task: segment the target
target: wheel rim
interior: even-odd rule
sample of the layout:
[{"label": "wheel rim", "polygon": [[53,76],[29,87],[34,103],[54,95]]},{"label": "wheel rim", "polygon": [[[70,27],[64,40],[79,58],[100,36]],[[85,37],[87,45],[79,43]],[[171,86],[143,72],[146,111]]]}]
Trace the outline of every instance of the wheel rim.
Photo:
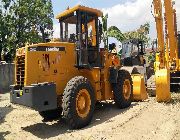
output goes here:
[{"label": "wheel rim", "polygon": [[125,99],[128,100],[130,98],[131,92],[131,85],[129,80],[127,79],[126,79],[123,84],[123,94]]},{"label": "wheel rim", "polygon": [[89,113],[91,104],[90,94],[89,93],[86,89],[81,89],[83,90],[80,90],[77,96],[76,101],[76,110],[78,114],[81,118],[85,118]]}]

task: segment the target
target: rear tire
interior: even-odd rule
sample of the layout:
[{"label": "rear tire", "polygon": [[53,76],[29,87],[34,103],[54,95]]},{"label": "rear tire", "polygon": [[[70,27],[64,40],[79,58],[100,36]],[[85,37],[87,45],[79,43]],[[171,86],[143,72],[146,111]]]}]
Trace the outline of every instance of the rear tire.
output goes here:
[{"label": "rear tire", "polygon": [[120,70],[118,73],[117,83],[113,84],[112,83],[112,87],[114,95],[114,99],[115,103],[118,107],[122,109],[125,108],[129,107],[131,105],[133,94],[133,89],[132,80],[131,76],[129,72],[124,70]]},{"label": "rear tire", "polygon": [[84,127],[90,123],[92,119],[95,106],[95,97],[93,89],[89,81],[85,78],[81,76],[77,76],[77,77],[72,78],[68,83],[64,91],[63,96],[63,101],[62,105],[63,111],[63,116],[71,129],[79,129],[83,127]]}]

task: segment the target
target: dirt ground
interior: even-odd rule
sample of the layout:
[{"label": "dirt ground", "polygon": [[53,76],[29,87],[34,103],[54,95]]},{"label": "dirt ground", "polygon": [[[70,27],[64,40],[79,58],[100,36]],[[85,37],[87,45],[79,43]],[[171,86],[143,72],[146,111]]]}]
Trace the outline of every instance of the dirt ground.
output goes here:
[{"label": "dirt ground", "polygon": [[67,140],[75,139],[82,140],[104,140],[115,139],[119,140],[123,139],[130,140],[142,139],[171,140],[180,140],[180,94],[172,94],[173,99],[172,99],[171,103],[166,104],[162,103],[157,103],[153,97],[150,97],[147,101],[143,102],[135,102],[128,108],[123,110],[117,109],[113,103],[103,103],[97,106],[95,111],[94,116],[92,123],[88,126],[80,130],[69,130],[64,121],[60,119],[49,122],[42,122],[42,119],[38,113],[30,109],[21,106],[13,105],[9,103],[9,94],[0,94],[0,140],[7,139],[14,139],[19,140],[44,139]]}]

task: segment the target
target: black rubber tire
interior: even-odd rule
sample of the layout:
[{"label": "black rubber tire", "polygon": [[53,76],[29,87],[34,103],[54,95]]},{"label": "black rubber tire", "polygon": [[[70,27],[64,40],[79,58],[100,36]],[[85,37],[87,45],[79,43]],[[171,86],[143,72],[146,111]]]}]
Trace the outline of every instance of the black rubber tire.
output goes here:
[{"label": "black rubber tire", "polygon": [[[86,126],[90,123],[92,119],[95,106],[95,95],[92,87],[90,83],[87,79],[82,76],[77,76],[73,78],[68,82],[63,94],[63,100],[62,104],[63,112],[63,119],[64,117],[66,121],[69,126],[70,129],[78,129],[82,128]],[[76,98],[78,94],[78,93],[81,89],[85,89],[89,92],[91,103],[89,114],[84,118],[81,118],[78,114],[76,110]]]},{"label": "black rubber tire", "polygon": [[59,118],[60,116],[61,118],[62,110],[63,109],[58,108],[58,109],[46,111],[39,112],[40,116],[41,115],[43,119],[43,121],[47,121]]},{"label": "black rubber tire", "polygon": [[[129,72],[124,70],[119,70],[118,73],[117,83],[113,84],[112,85],[112,86],[114,97],[115,104],[119,107],[117,108],[121,108],[121,109],[129,107],[131,105],[133,94],[133,87],[132,80],[131,76]],[[126,79],[128,79],[130,81],[131,87],[131,94],[129,99],[127,100],[124,98],[123,93],[123,84]]]}]

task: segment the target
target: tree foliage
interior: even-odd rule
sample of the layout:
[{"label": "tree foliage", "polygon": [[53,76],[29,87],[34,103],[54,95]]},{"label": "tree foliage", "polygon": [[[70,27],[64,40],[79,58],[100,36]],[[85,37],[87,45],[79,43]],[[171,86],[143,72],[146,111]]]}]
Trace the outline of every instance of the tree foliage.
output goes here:
[{"label": "tree foliage", "polygon": [[0,54],[2,54],[2,51],[10,53],[12,57],[14,53],[16,48],[24,46],[26,42],[31,43],[36,43],[45,41],[45,37],[46,38],[52,35],[53,23],[52,19],[53,17],[52,4],[51,0],[0,0]]},{"label": "tree foliage", "polygon": [[103,32],[102,39],[103,37],[104,46],[107,47],[108,45],[108,37],[113,37],[117,39],[117,40],[121,42],[125,40],[132,39],[138,39],[142,40],[146,43],[148,43],[150,39],[149,37],[150,25],[149,23],[144,23],[146,24],[140,25],[140,27],[136,30],[132,31],[123,33],[122,31],[115,26],[110,26],[112,27],[107,28],[107,24],[108,14],[102,16]]},{"label": "tree foliage", "polygon": [[149,23],[145,23],[144,25],[140,25],[140,26],[137,30],[129,32],[124,33],[125,38],[128,39],[140,39],[147,43],[150,39],[149,37],[150,25]]},{"label": "tree foliage", "polygon": [[111,26],[108,30],[108,35],[109,37],[113,37],[117,39],[117,40],[121,42],[122,41],[125,39],[126,39],[126,38],[122,32],[115,26]]},{"label": "tree foliage", "polygon": [[149,39],[150,40],[149,36],[150,24],[148,23],[144,23],[146,24],[142,25],[136,30],[128,32],[122,33],[121,30],[120,30],[115,26],[113,26],[109,27],[108,31],[108,35],[109,37],[113,37],[117,39],[117,40],[121,42],[125,40],[132,39],[140,39],[147,43],[148,43]]}]

